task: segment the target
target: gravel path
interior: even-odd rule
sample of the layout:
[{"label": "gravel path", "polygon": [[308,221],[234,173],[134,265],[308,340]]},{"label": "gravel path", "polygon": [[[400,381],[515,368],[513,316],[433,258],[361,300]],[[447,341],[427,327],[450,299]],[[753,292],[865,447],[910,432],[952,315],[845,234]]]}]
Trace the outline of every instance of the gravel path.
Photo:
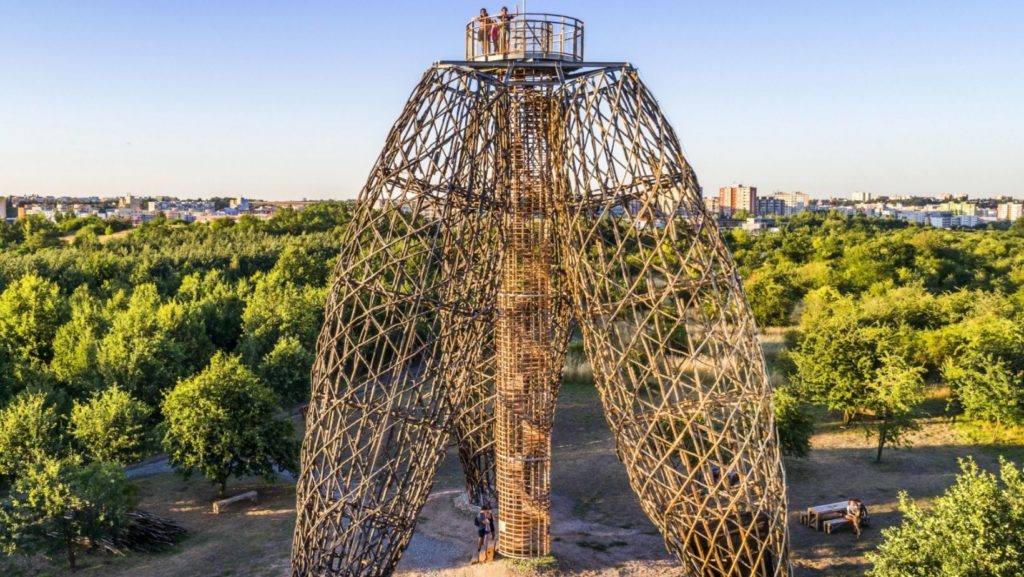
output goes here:
[{"label": "gravel path", "polygon": [[159,456],[161,457],[151,459],[141,463],[125,467],[125,473],[127,478],[139,478],[161,474],[172,472],[173,470],[168,461],[166,456]]},{"label": "gravel path", "polygon": [[[125,468],[126,477],[132,479],[145,477],[173,472],[173,468],[169,463],[166,455],[161,455],[137,464],[131,465]],[[296,483],[296,475],[286,469],[280,468],[276,472],[277,477],[283,481],[293,484]]]}]

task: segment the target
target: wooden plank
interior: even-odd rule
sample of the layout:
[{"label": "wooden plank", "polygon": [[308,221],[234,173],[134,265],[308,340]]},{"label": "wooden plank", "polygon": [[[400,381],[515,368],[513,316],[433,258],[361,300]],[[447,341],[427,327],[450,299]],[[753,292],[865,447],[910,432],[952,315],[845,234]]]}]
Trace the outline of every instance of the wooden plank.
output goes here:
[{"label": "wooden plank", "polygon": [[253,490],[254,491],[249,491],[224,499],[218,500],[213,502],[213,514],[219,514],[221,507],[244,500],[248,500],[252,503],[257,503],[257,491]]},{"label": "wooden plank", "polygon": [[841,517],[825,521],[824,525],[825,533],[830,535],[835,529],[843,527],[850,524],[850,521],[844,517]]}]

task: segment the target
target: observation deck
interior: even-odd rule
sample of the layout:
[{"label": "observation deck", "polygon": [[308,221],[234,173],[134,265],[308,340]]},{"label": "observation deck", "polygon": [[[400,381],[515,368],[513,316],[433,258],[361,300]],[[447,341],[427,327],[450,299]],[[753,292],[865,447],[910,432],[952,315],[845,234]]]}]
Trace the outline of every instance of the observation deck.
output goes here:
[{"label": "observation deck", "polygon": [[569,16],[541,13],[509,13],[504,16],[497,14],[475,18],[466,25],[466,61],[478,63],[492,62],[497,63],[522,60],[565,62],[583,62],[584,51],[584,23],[580,20]]}]

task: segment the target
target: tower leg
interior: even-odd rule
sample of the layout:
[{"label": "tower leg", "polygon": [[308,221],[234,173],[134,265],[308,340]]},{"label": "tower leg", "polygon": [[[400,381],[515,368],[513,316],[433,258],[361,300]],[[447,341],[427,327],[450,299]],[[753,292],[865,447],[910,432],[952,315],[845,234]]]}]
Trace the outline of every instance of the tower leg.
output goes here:
[{"label": "tower leg", "polygon": [[467,385],[460,412],[456,419],[454,432],[458,446],[459,457],[464,473],[468,501],[475,506],[492,505],[496,497],[494,425],[495,378],[494,373],[495,357],[492,330],[495,322],[492,318],[487,321],[487,332],[479,336],[486,342],[481,365],[474,370]]},{"label": "tower leg", "polygon": [[496,314],[495,302],[497,287],[496,252],[498,247],[499,223],[489,215],[493,237],[486,246],[486,252],[470,256],[477,273],[464,279],[470,287],[483,289],[469,297],[475,311],[473,323],[454,330],[466,333],[466,339],[444,348],[443,355],[452,360],[461,359],[459,370],[446,376],[452,388],[458,391],[461,400],[455,405],[456,413],[453,425],[453,432],[458,448],[459,459],[464,473],[468,501],[476,506],[492,505],[496,495],[494,440],[495,358],[493,333]]},{"label": "tower leg", "polygon": [[771,391],[751,314],[733,264],[713,220],[704,213],[699,186],[658,106],[631,68],[602,70],[566,85],[562,124],[569,127],[556,164],[564,170],[558,228],[569,232],[564,249],[575,308],[609,426],[615,435],[617,452],[645,512],[663,534],[667,548],[679,558],[690,575],[704,577],[783,577],[788,575],[785,482],[772,414]]},{"label": "tower leg", "polygon": [[329,296],[312,375],[313,387],[297,492],[297,519],[292,548],[293,577],[383,577],[391,574],[410,540],[417,515],[426,501],[455,417],[484,354],[484,336],[490,329],[497,289],[496,251],[500,228],[494,212],[484,209],[481,191],[494,190],[494,120],[495,88],[459,71],[433,68],[425,75],[393,129],[350,222]]}]

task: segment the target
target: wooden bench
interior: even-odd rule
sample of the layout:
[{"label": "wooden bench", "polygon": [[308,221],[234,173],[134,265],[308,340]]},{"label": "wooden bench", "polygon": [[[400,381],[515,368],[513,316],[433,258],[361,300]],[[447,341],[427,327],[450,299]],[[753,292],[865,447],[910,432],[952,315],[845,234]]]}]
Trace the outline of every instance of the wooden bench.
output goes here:
[{"label": "wooden bench", "polygon": [[825,534],[831,534],[835,530],[843,527],[851,525],[850,521],[844,517],[840,517],[827,520],[823,523]]},{"label": "wooden bench", "polygon": [[257,491],[254,490],[246,492],[224,499],[213,502],[212,510],[214,514],[219,514],[221,507],[240,501],[247,500],[253,503],[257,503]]}]

